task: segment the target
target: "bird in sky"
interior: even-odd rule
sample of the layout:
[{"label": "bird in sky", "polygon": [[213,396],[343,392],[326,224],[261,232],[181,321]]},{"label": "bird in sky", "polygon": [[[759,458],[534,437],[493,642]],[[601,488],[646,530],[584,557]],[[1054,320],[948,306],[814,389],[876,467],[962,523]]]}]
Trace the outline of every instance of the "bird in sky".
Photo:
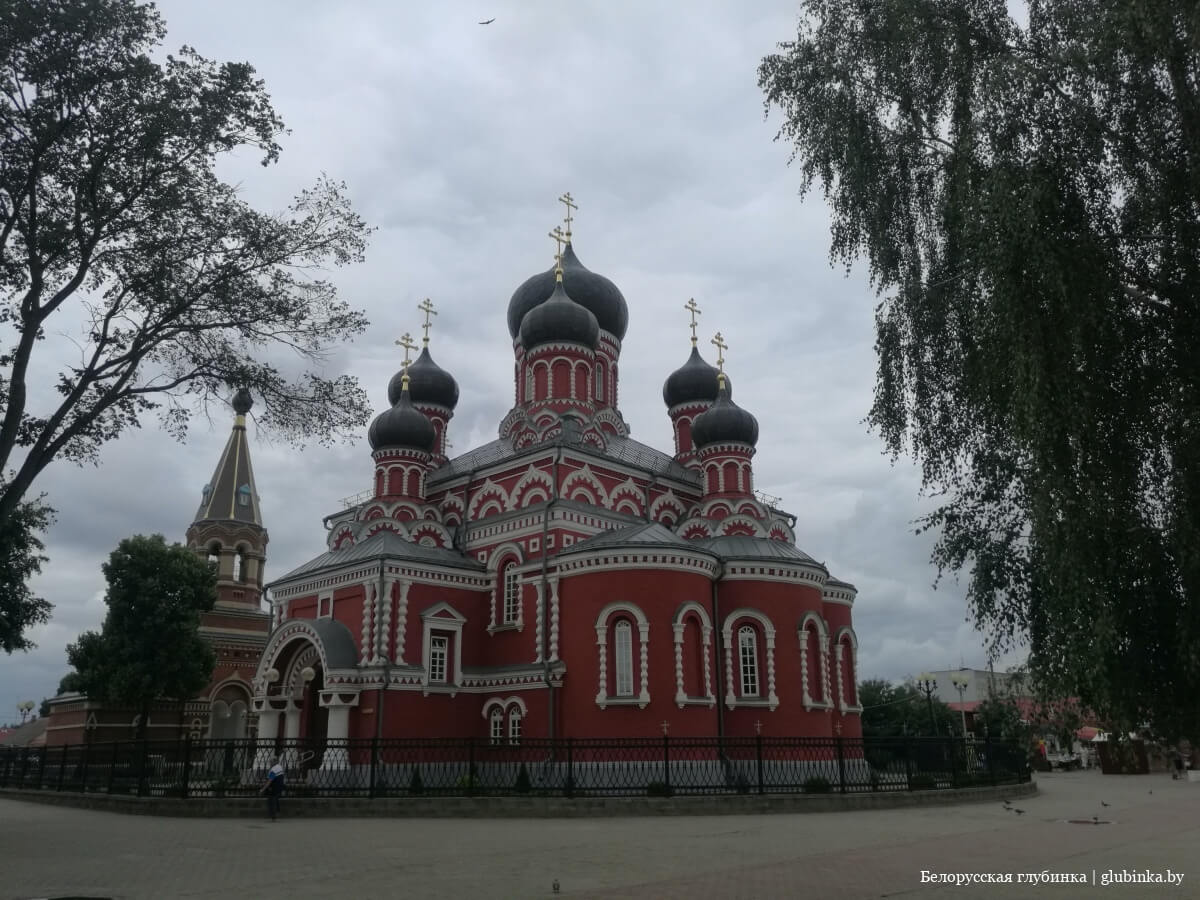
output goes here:
[{"label": "bird in sky", "polygon": [[1102,806],[1102,807],[1106,807],[1110,806],[1110,804],[1102,800],[1100,801]]},{"label": "bird in sky", "polygon": [[487,25],[492,23],[495,21],[495,17],[494,17],[487,20],[478,22],[479,25]]},{"label": "bird in sky", "polygon": [[1019,815],[1025,814],[1025,810],[1018,808],[1013,807],[1013,811]]}]

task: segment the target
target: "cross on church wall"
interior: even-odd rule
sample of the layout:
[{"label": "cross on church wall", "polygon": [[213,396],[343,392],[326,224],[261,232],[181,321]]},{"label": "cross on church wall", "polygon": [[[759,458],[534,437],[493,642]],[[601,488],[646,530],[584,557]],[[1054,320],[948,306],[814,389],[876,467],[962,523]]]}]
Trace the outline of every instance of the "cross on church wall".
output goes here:
[{"label": "cross on church wall", "polygon": [[418,310],[424,313],[424,322],[422,326],[424,332],[423,343],[426,347],[429,343],[429,331],[431,327],[431,316],[436,316],[437,313],[431,300],[427,297],[417,306]]},{"label": "cross on church wall", "polygon": [[688,302],[684,304],[684,308],[689,311],[691,320],[690,328],[691,330],[691,343],[694,348],[697,344],[697,316],[702,312],[693,298],[689,298]]}]

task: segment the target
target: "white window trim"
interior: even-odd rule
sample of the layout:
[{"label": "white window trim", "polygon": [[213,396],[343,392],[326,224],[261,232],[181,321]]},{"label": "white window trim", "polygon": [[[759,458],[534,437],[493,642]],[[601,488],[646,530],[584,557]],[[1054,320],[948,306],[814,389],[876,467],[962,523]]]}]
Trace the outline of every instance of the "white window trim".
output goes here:
[{"label": "white window trim", "polygon": [[[764,706],[773,711],[778,707],[779,701],[776,691],[775,666],[775,642],[776,630],[770,619],[760,611],[749,608],[738,608],[729,613],[722,624],[722,632],[725,654],[726,695],[725,699],[726,707],[732,709],[738,706]],[[733,649],[733,624],[744,618],[753,619],[761,625],[766,647],[767,694],[765,698],[741,698],[735,691]]]},{"label": "white window trim", "polygon": [[[676,705],[680,708],[689,705],[715,706],[716,701],[712,686],[710,654],[712,643],[713,629],[707,613],[699,603],[687,602],[677,611],[673,624],[675,652]],[[685,618],[690,612],[695,612],[700,620],[701,626],[701,648],[703,667],[703,695],[694,697],[686,694],[684,690],[684,640],[686,625]]]},{"label": "white window trim", "polygon": [[503,565],[510,562],[519,572],[524,565],[524,556],[518,544],[510,542],[495,548],[489,557],[485,551],[481,551],[480,560],[488,563],[492,585],[489,595],[489,621],[486,629],[489,635],[498,631],[509,630],[523,631],[523,603],[518,605],[518,617],[515,622],[504,622],[504,598]]},{"label": "white window trim", "polygon": [[323,592],[318,595],[318,603],[317,618],[328,618],[333,616],[333,598],[334,596],[332,591]]},{"label": "white window trim", "polygon": [[635,678],[633,660],[633,625],[628,619],[620,618],[613,624],[614,672],[614,696],[620,698],[632,698],[634,693]]},{"label": "white window trim", "polygon": [[[802,704],[807,711],[833,709],[834,705],[830,692],[829,677],[829,646],[828,627],[823,618],[816,612],[810,610],[802,619],[799,626],[798,637],[800,649]],[[819,655],[818,668],[820,675],[820,684],[815,686],[809,684],[808,635],[808,626],[810,622],[814,624]],[[814,699],[813,692],[814,687],[820,688],[820,696]]]},{"label": "white window trim", "polygon": [[513,706],[508,709],[506,714],[507,720],[508,742],[511,745],[519,745],[523,734],[523,728],[524,714],[519,708]]},{"label": "white window trim", "polygon": [[844,689],[845,680],[843,676],[844,650],[847,642],[843,642],[843,638],[848,638],[850,648],[849,673],[853,683],[857,689],[857,639],[853,629],[848,626],[844,626],[836,632],[834,639],[838,708],[841,713],[861,713],[863,708],[860,704],[851,704],[847,702]]},{"label": "white window trim", "polygon": [[489,741],[491,745],[498,745],[503,742],[504,734],[504,724],[505,716],[502,708],[494,707],[488,716],[489,728]]},{"label": "white window trim", "polygon": [[[758,631],[753,625],[743,624],[738,629],[737,635],[738,647],[738,674],[741,689],[740,696],[744,699],[762,699],[758,644]],[[747,689],[750,682],[752,689]]]},{"label": "white window trim", "polygon": [[[618,601],[609,604],[601,610],[595,625],[599,660],[598,669],[599,687],[595,701],[601,710],[609,706],[634,705],[644,709],[650,702],[648,674],[648,649],[649,623],[641,608],[632,603]],[[639,657],[639,678],[635,690],[640,686],[640,691],[633,697],[617,697],[609,695],[607,681],[609,632],[615,624],[610,621],[617,612],[624,612],[631,616],[638,626],[640,652]]]},{"label": "white window trim", "polygon": [[[449,672],[449,654],[452,635],[438,631],[431,633],[428,678],[428,683],[432,685],[444,685],[450,683]],[[436,671],[440,668],[440,674]]]},{"label": "white window trim", "polygon": [[[435,605],[421,614],[423,625],[422,673],[421,681],[424,694],[437,693],[449,693],[454,696],[461,686],[462,672],[461,658],[462,654],[462,631],[467,619],[446,602]],[[447,678],[445,683],[430,681],[431,641],[434,632],[445,632],[453,638],[453,652],[451,657],[447,659]]]},{"label": "white window trim", "polygon": [[522,589],[523,581],[519,572],[517,562],[514,560],[501,567],[498,585],[502,593],[502,624],[506,626],[515,626],[521,623],[522,615]]}]

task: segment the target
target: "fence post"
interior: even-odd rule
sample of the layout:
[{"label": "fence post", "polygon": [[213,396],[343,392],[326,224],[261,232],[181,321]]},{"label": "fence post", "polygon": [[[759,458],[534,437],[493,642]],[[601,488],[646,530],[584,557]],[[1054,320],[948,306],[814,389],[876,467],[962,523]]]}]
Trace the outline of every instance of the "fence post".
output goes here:
[{"label": "fence post", "polygon": [[760,795],[765,793],[764,774],[762,744],[762,737],[761,732],[756,734],[756,757],[757,779],[758,792]]},{"label": "fence post", "polygon": [[[955,788],[959,786],[958,768],[958,753],[956,752],[955,739],[951,737],[947,738],[949,746],[951,769],[951,788]],[[962,740],[965,756],[965,736]]]},{"label": "fence post", "polygon": [[567,758],[567,776],[565,786],[565,795],[569,798],[574,797],[573,760],[573,738],[569,736],[566,740]]},{"label": "fence post", "polygon": [[475,742],[474,738],[468,738],[468,757],[469,761],[467,781],[467,795],[473,797],[475,794]]},{"label": "fence post", "polygon": [[114,786],[115,776],[119,758],[120,750],[120,742],[114,740],[112,743],[112,758],[109,770],[109,774],[107,786],[107,793],[112,794]]},{"label": "fence post", "polygon": [[379,748],[378,743],[379,739],[377,735],[372,737],[371,744],[370,774],[369,779],[369,797],[373,799],[377,796],[377,765]]},{"label": "fence post", "polygon": [[913,781],[912,760],[913,746],[911,738],[905,735],[904,743],[905,753],[906,789],[912,792],[913,788]]},{"label": "fence post", "polygon": [[996,770],[992,744],[990,738],[990,734],[985,734],[985,751],[988,769],[989,781],[994,787],[997,783]]},{"label": "fence post", "polygon": [[69,745],[64,744],[61,749],[60,762],[56,788],[58,792],[62,792],[63,786],[66,761]]},{"label": "fence post", "polygon": [[85,741],[82,747],[81,758],[79,765],[80,782],[79,789],[81,793],[87,793],[87,788],[90,760],[90,744],[87,739],[88,735],[85,732]]},{"label": "fence post", "polygon": [[663,757],[665,790],[666,796],[671,796],[672,791],[671,786],[670,764],[669,741],[669,735],[664,732],[663,739]]},{"label": "fence post", "polygon": [[[184,737],[184,743],[182,757],[182,769],[181,798],[185,800],[189,798],[190,778],[191,750],[191,735],[190,732]],[[224,773],[222,773],[222,778],[224,778]]]},{"label": "fence post", "polygon": [[843,739],[839,734],[835,738],[839,772],[840,793],[846,794],[846,778],[845,761]]},{"label": "fence post", "polygon": [[140,757],[138,769],[138,796],[141,797],[149,796],[148,758],[149,754],[149,742],[148,737],[143,737],[141,744]]}]

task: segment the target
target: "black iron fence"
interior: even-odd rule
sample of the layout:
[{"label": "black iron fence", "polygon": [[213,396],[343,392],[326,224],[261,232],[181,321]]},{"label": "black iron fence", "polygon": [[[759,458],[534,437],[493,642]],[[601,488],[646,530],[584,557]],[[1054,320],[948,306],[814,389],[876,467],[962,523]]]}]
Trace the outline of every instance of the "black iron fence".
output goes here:
[{"label": "black iron fence", "polygon": [[268,769],[278,755],[286,769],[288,796],[359,796],[363,797],[520,795],[615,796],[743,793],[847,793],[934,790],[1029,781],[1030,770],[1025,752],[1013,743],[942,738],[664,738],[545,739],[493,742],[482,739],[377,739],[334,741],[137,741],[31,748],[0,748],[0,787],[183,798],[255,796],[261,789]]}]

